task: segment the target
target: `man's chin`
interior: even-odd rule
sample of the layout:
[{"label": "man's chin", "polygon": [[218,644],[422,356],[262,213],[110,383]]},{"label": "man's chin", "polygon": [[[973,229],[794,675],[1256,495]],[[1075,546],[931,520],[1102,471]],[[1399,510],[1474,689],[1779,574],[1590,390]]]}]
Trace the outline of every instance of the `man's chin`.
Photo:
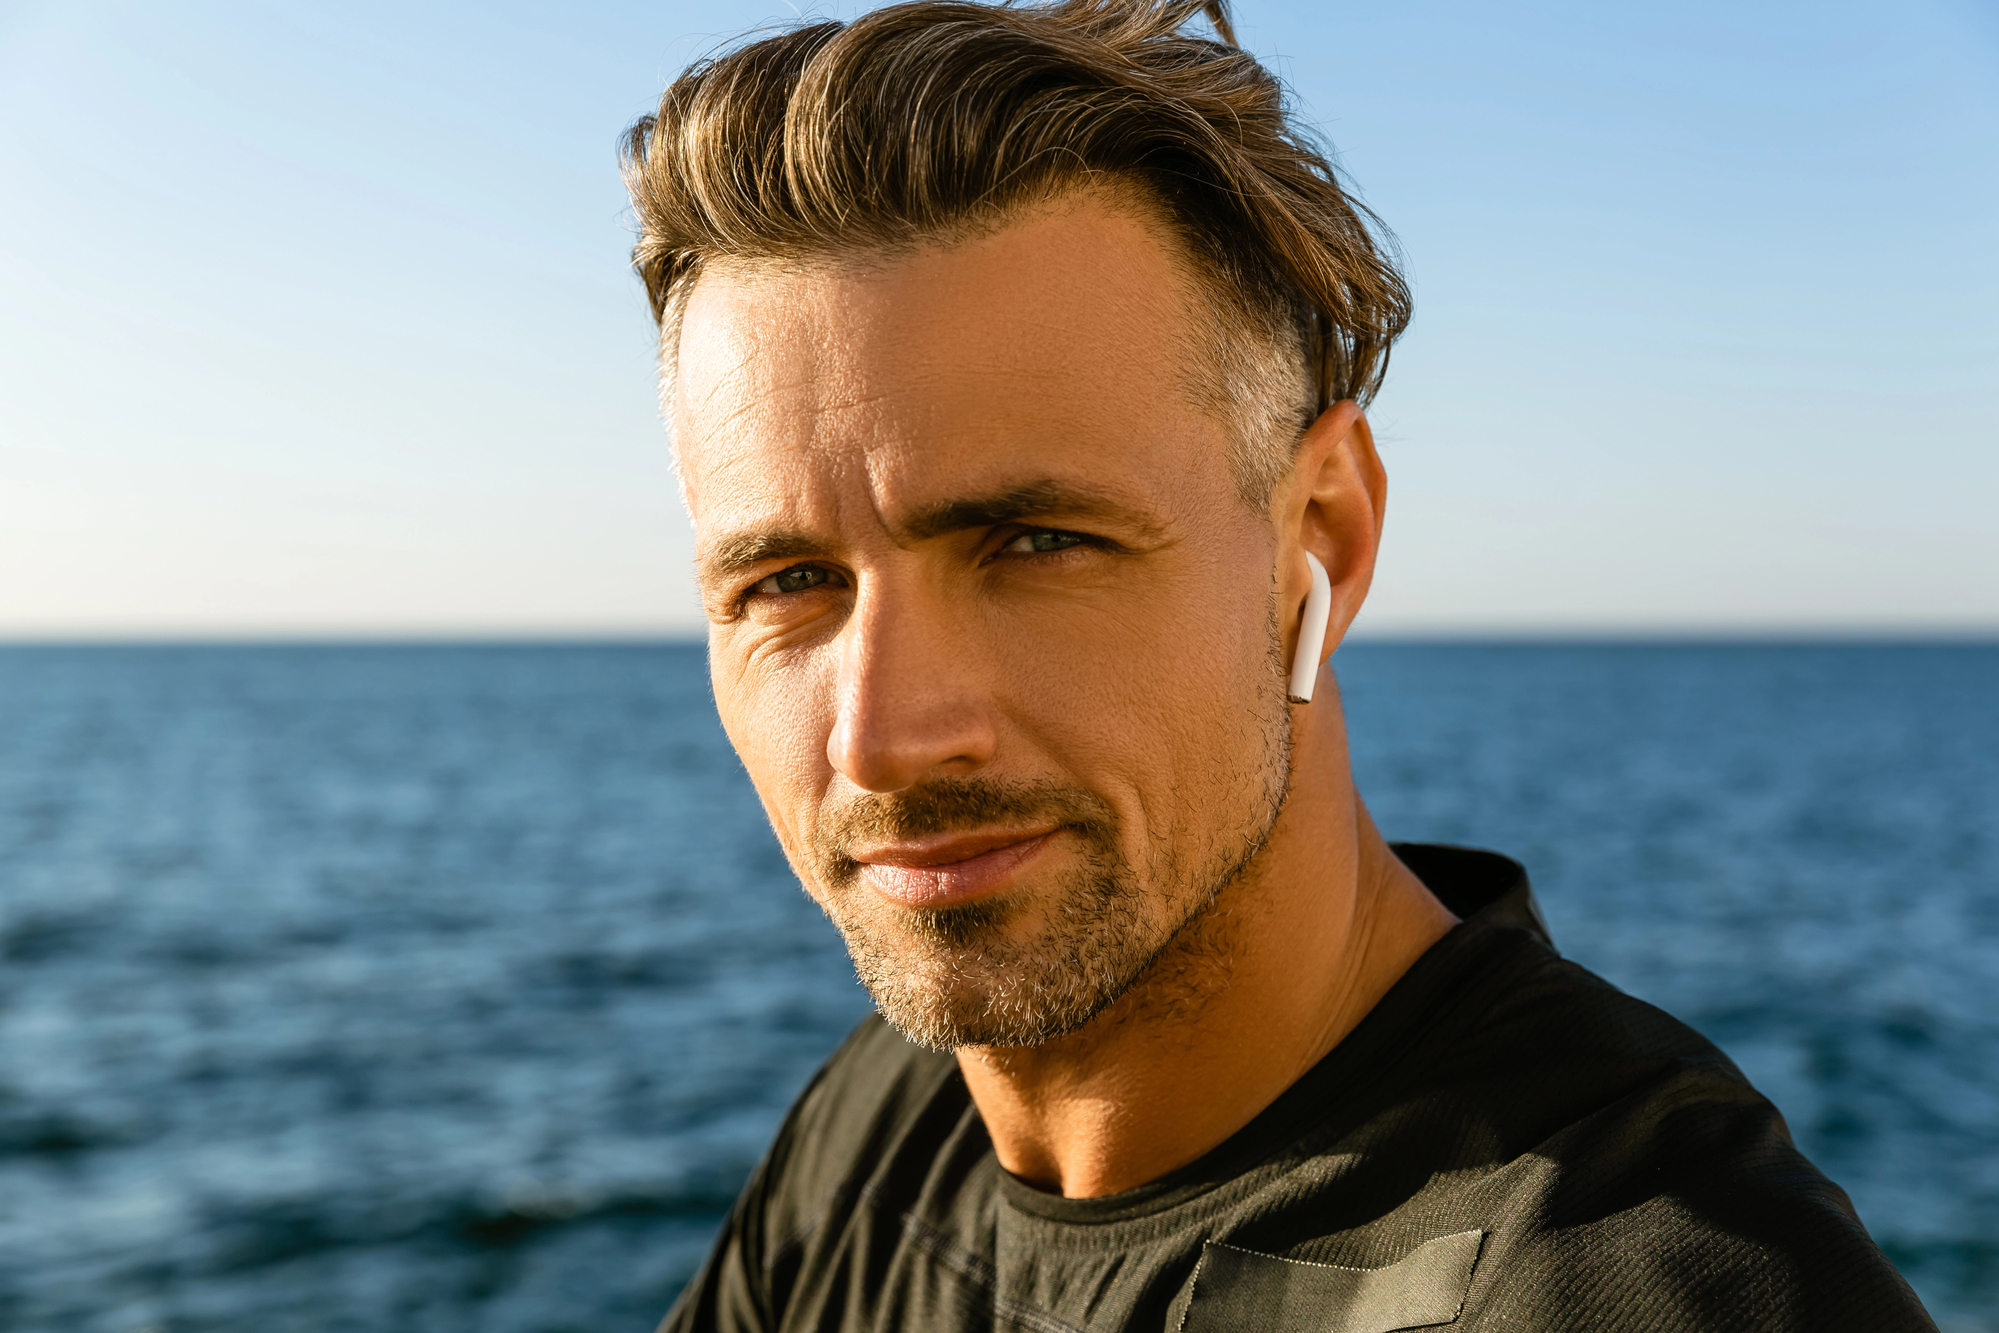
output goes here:
[{"label": "man's chin", "polygon": [[[881,941],[848,932],[848,946],[858,977],[871,995],[881,1016],[915,1043],[943,1052],[968,1047],[1020,1047],[1041,1045],[1082,1028],[1126,991],[1148,960],[1142,958],[1084,961],[1063,950],[1043,951],[1008,940],[1003,930],[993,930],[980,940],[946,943],[932,934],[933,921],[921,940],[897,940],[897,947],[881,948]],[[971,923],[959,916],[950,923],[953,936]]]},{"label": "man's chin", "polygon": [[942,993],[908,985],[881,990],[870,988],[880,1016],[915,1044],[946,1053],[969,1047],[1016,1048],[1039,1046],[1082,1028],[1112,1001],[1109,997],[1085,1006],[1052,1009],[1030,1004],[994,1003],[989,996],[959,992]]},{"label": "man's chin", "polygon": [[1152,963],[1178,925],[1151,919],[1135,879],[1108,848],[1079,872],[946,906],[916,908],[886,900],[853,877],[833,881],[820,901],[844,936],[858,976],[885,1019],[918,1044],[945,1051],[971,1046],[1023,1047],[1040,1045],[1080,1029],[1124,993]]}]

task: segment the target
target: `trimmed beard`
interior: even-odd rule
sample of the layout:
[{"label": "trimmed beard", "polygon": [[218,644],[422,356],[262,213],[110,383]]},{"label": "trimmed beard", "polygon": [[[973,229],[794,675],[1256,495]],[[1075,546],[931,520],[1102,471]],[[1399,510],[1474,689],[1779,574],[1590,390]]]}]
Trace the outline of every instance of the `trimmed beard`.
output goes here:
[{"label": "trimmed beard", "polygon": [[[917,1044],[946,1053],[964,1047],[1033,1047],[1072,1033],[1102,1013],[1172,955],[1176,944],[1263,847],[1289,786],[1290,717],[1281,674],[1273,674],[1253,711],[1264,743],[1235,788],[1251,794],[1235,826],[1211,830],[1206,855],[1190,868],[1179,847],[1158,849],[1143,880],[1122,849],[1116,814],[1094,793],[1058,784],[1022,784],[977,777],[946,779],[892,794],[868,794],[823,813],[812,850],[824,910],[843,935],[856,971],[884,1019]],[[1034,826],[1052,823],[1081,844],[1080,863],[1036,901],[1046,919],[1029,939],[1011,938],[1008,930],[1026,905],[1000,900],[928,909],[893,907],[860,883],[861,867],[844,850],[864,841],[886,841],[1001,825]]]}]

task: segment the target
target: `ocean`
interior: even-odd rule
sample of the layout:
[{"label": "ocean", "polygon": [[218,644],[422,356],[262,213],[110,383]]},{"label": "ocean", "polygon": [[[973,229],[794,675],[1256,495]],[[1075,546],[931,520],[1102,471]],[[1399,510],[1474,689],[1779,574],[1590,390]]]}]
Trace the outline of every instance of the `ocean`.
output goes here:
[{"label": "ocean", "polygon": [[[0,1328],[15,1332],[645,1333],[669,1305],[792,1095],[866,1007],[834,933],[796,887],[714,716],[699,646],[653,645],[0,647]],[[1999,1329],[1999,644],[1357,644],[1337,655],[1363,791],[1389,837],[1493,846],[1526,862],[1562,951],[1717,1040],[1779,1106],[1806,1152],[1839,1183],[1947,1330]]]}]

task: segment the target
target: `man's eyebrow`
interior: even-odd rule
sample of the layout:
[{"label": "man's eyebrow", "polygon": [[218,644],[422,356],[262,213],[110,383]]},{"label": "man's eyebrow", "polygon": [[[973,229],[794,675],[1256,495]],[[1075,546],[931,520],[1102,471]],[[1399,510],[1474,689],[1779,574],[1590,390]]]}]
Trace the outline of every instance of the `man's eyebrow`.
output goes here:
[{"label": "man's eyebrow", "polygon": [[[1114,518],[1135,528],[1144,539],[1157,535],[1157,525],[1142,511],[1108,492],[1070,482],[1042,478],[982,495],[962,497],[919,508],[897,527],[898,539],[917,543],[954,532],[1050,517]],[[697,566],[703,580],[723,580],[739,572],[770,561],[823,556],[828,553],[824,539],[797,530],[747,531],[724,536],[700,553]]]},{"label": "man's eyebrow", "polygon": [[1055,516],[1085,518],[1114,518],[1138,527],[1149,537],[1157,527],[1143,511],[1109,492],[1069,482],[1041,478],[991,493],[959,498],[920,508],[899,526],[906,540],[921,541],[958,531]]},{"label": "man's eyebrow", "polygon": [[820,540],[802,532],[774,531],[770,532],[741,532],[719,540],[699,555],[698,568],[703,579],[720,579],[767,561],[824,554],[824,546]]}]

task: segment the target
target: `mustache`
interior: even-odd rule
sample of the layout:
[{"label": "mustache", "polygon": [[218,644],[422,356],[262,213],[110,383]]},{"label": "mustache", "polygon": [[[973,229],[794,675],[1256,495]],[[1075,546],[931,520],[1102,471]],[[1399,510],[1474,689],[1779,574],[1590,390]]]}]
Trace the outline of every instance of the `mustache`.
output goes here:
[{"label": "mustache", "polygon": [[1078,831],[1092,846],[1115,847],[1116,815],[1101,798],[1085,790],[1053,782],[1013,782],[989,778],[969,777],[937,780],[895,793],[865,793],[820,811],[813,850],[821,872],[830,882],[843,883],[858,875],[859,865],[846,851],[857,844],[902,840],[1001,825],[1053,825]]}]

